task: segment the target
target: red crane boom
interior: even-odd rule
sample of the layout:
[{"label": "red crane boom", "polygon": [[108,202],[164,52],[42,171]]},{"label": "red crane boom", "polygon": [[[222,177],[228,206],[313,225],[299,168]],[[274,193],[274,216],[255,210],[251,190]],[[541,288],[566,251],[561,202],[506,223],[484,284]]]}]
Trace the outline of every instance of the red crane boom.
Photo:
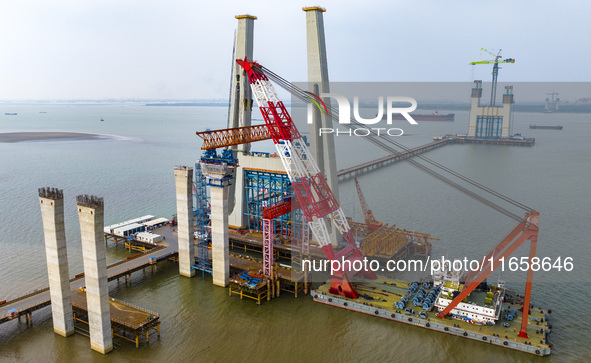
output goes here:
[{"label": "red crane boom", "polygon": [[383,223],[376,220],[371,210],[368,209],[367,204],[361,189],[358,181],[356,177],[354,178],[358,195],[363,212],[365,220],[367,225],[370,230],[374,230],[382,227]]}]

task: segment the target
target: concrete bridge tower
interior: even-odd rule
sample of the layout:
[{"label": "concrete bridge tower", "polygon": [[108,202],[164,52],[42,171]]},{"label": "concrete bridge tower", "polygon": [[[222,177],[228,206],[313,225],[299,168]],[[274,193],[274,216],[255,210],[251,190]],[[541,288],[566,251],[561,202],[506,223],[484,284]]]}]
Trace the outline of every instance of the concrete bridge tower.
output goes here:
[{"label": "concrete bridge tower", "polygon": [[[308,84],[309,91],[318,95],[321,93],[330,93],[326,46],[324,29],[323,14],[326,10],[320,7],[315,6],[313,7],[304,7],[303,10],[306,14],[307,46]],[[319,112],[319,110],[315,109],[312,118],[313,122],[310,126],[310,146],[311,152],[317,163],[321,172],[323,173],[332,192],[337,201],[339,201],[339,194],[334,137],[332,133],[319,136],[319,128],[333,128],[332,119],[327,115]],[[342,238],[334,225],[330,224],[331,242],[337,246]],[[330,110],[330,99],[327,97],[322,99]]]},{"label": "concrete bridge tower", "polygon": [[51,300],[52,314],[54,332],[65,337],[74,334],[74,324],[72,306],[65,232],[64,213],[63,190],[54,188],[39,188],[39,196],[44,230],[48,275]]},{"label": "concrete bridge tower", "polygon": [[91,343],[91,348],[96,351],[105,354],[113,350],[107,273],[106,254],[106,246],[104,240],[104,203],[103,198],[86,195],[80,195],[76,197],[80,226],[85,280],[88,317]]},{"label": "concrete bridge tower", "polygon": [[[238,64],[234,62],[232,82],[230,114],[230,128],[234,128],[246,126],[251,126],[252,111],[253,103],[252,93],[248,79]],[[239,228],[247,225],[245,213],[246,211],[246,200],[244,196],[244,185],[243,168],[237,167],[234,171],[233,179],[236,181],[229,186],[227,202],[228,204],[228,210],[231,214],[229,224]],[[258,17],[251,15],[236,15],[235,17],[238,21],[236,37],[235,52],[234,59],[241,59],[247,58],[253,60],[253,50],[254,22]],[[230,147],[234,150],[238,150],[239,154],[246,155],[250,153],[252,144],[248,143]],[[232,213],[235,208],[237,213]]]},{"label": "concrete bridge tower", "polygon": [[514,101],[513,86],[505,86],[505,92],[503,95],[503,106],[481,106],[480,101],[482,94],[482,80],[475,80],[471,95],[471,104],[468,136],[478,138],[491,139],[506,138],[510,137],[512,120],[512,109]]}]

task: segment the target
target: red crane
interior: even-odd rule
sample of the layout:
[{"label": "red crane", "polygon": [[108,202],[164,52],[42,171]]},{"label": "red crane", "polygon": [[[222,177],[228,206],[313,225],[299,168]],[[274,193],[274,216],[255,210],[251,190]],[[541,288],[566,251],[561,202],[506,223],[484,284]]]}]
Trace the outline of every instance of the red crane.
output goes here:
[{"label": "red crane", "polygon": [[[340,264],[340,269],[331,271],[331,293],[353,298],[359,297],[350,280],[357,272],[368,278],[376,279],[376,275],[370,271],[360,271],[345,269],[345,265],[350,268],[365,257],[362,251],[357,247],[350,227],[343,212],[311,154],[306,143],[293,123],[290,115],[283,103],[278,97],[274,88],[258,63],[246,59],[236,61],[246,72],[253,93],[266,124],[266,131],[260,126],[212,131],[198,132],[197,134],[205,140],[201,148],[207,150],[213,148],[257,141],[272,138],[290,180],[295,195],[314,237],[329,260],[348,261]],[[327,219],[333,223],[349,244],[337,253],[333,249],[327,226]],[[270,219],[264,228],[270,237],[271,228]],[[274,214],[269,209],[269,215]]]},{"label": "red crane", "polygon": [[374,230],[382,227],[383,222],[378,222],[374,216],[371,210],[368,209],[367,204],[361,189],[358,181],[356,177],[354,178],[356,187],[360,202],[363,212],[365,220],[367,225],[370,230]]},{"label": "red crane", "polygon": [[[246,71],[251,86],[265,120],[267,133],[259,127],[250,131],[246,128],[199,132],[197,134],[205,140],[202,149],[212,149],[215,145],[222,146],[255,141],[272,138],[292,183],[294,191],[310,227],[315,237],[330,260],[344,258],[351,262],[364,258],[363,254],[355,245],[350,228],[339,205],[334,198],[324,179],[284,106],[270,83],[269,77],[298,98],[306,102],[309,94],[257,63],[246,60],[236,60]],[[409,164],[504,215],[518,221],[518,225],[488,254],[486,262],[479,271],[468,275],[463,290],[438,316],[444,318],[489,275],[500,265],[501,259],[510,255],[527,241],[531,241],[529,259],[535,257],[539,227],[539,213],[523,204],[516,201],[452,170],[422,155],[417,155],[413,158],[417,158],[432,166],[429,167],[410,158],[405,159]],[[351,271],[332,271],[330,292],[354,298],[359,296],[350,283]],[[436,171],[431,167],[439,169],[461,180],[469,185],[526,211],[525,218],[516,214]],[[324,217],[328,217],[337,227],[349,244],[342,250],[335,254],[330,243]],[[533,275],[531,262],[527,272],[521,331],[518,336],[527,337],[527,325]],[[376,136],[364,139],[393,154],[400,152],[390,145],[410,152],[410,149],[391,138],[381,138]],[[354,130],[364,126],[352,119],[350,124],[341,125]],[[338,110],[331,107],[329,114],[334,118],[338,118]],[[362,272],[367,277],[376,277],[372,272]],[[257,130],[256,134],[249,134]]]}]

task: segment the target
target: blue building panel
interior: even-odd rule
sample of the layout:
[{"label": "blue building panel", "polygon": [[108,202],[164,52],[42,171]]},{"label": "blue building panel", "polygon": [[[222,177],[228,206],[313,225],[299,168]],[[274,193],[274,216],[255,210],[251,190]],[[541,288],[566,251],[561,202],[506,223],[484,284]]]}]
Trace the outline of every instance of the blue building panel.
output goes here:
[{"label": "blue building panel", "polygon": [[481,116],[477,116],[476,129],[475,135],[477,138],[496,139],[500,138],[502,135],[502,131],[503,117],[499,116],[487,116],[483,115]]},{"label": "blue building panel", "polygon": [[[295,198],[291,186],[288,175],[284,173],[278,173],[267,171],[244,169],[244,179],[246,203],[246,213],[248,224],[248,228],[262,233],[262,213],[265,208],[282,202],[289,198]],[[289,236],[292,234],[291,227],[292,218],[296,221],[301,221],[301,209],[300,211],[292,212],[275,219],[275,233]]]}]

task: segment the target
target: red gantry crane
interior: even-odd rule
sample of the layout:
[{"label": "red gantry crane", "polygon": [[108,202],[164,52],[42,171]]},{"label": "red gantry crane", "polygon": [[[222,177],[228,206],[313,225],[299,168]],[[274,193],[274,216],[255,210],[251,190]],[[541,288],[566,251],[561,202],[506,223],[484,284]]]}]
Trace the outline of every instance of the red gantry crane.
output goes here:
[{"label": "red gantry crane", "polygon": [[[348,261],[350,266],[364,258],[364,254],[356,246],[352,232],[344,214],[299,132],[293,123],[289,113],[278,96],[273,86],[258,64],[245,59],[236,61],[246,72],[253,93],[266,124],[266,132],[261,126],[263,125],[213,131],[197,132],[205,140],[201,148],[206,150],[272,138],[290,180],[295,195],[314,237],[329,260]],[[346,264],[342,262],[340,270],[331,272],[331,293],[353,298],[359,297],[351,283],[351,279],[358,271],[342,269]],[[325,219],[331,220],[347,242],[347,246],[337,253],[333,249]],[[376,278],[375,274],[370,271],[358,272],[368,278]],[[266,222],[264,228],[270,229],[270,223]],[[272,218],[276,213],[269,213]]]},{"label": "red gantry crane", "polygon": [[[277,83],[302,101],[309,102],[309,93],[300,89],[258,63],[245,60],[236,60],[244,69],[266,124],[262,125],[196,133],[205,140],[201,148],[205,150],[268,139],[273,139],[279,155],[289,176],[295,194],[314,237],[330,261],[343,258],[351,262],[363,259],[364,255],[356,246],[348,222],[300,135],[284,105],[278,98],[270,79]],[[495,247],[489,252],[484,263],[479,270],[468,274],[462,291],[437,316],[443,319],[502,263],[503,259],[515,252],[525,241],[530,241],[530,261],[535,257],[539,227],[539,213],[523,204],[516,201],[446,167],[441,164],[422,155],[417,155],[404,161],[472,198],[518,222],[517,226]],[[332,272],[330,292],[352,298],[359,297],[349,280],[355,272],[341,270]],[[527,338],[527,326],[533,274],[531,261],[527,273],[521,330],[518,336]],[[330,241],[325,219],[329,218],[337,227],[348,243],[347,247],[335,254]],[[393,154],[399,152],[394,146],[407,152],[411,149],[390,138],[380,137],[376,135],[364,139]],[[516,207],[526,211],[525,218],[516,214],[470,189],[467,185],[489,194]],[[364,126],[352,119],[350,124],[341,125],[354,131]],[[465,183],[464,186],[434,169],[439,169]],[[338,110],[330,106],[329,116],[338,120]],[[371,278],[377,277],[372,272],[362,271],[363,276]],[[419,162],[413,159],[421,159],[425,164]],[[514,60],[505,60],[508,64]]]}]

